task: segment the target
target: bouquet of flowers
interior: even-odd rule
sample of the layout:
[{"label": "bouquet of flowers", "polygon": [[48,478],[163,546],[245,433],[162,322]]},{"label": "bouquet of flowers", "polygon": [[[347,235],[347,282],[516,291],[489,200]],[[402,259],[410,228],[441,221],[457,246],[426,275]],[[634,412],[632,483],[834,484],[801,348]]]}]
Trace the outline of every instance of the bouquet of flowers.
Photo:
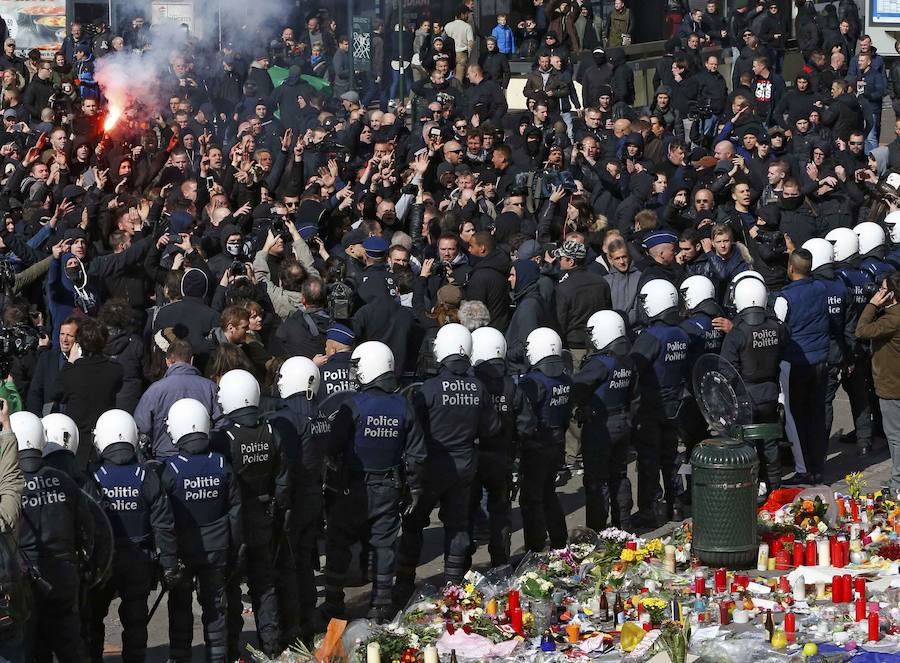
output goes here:
[{"label": "bouquet of flowers", "polygon": [[641,599],[641,604],[650,616],[652,624],[661,624],[665,619],[666,613],[668,606],[668,602],[660,597],[647,597]]},{"label": "bouquet of flowers", "polygon": [[781,532],[792,531],[804,536],[811,533],[824,533],[828,531],[829,527],[826,517],[829,505],[822,500],[819,495],[812,499],[804,498],[798,499],[782,507],[773,514],[762,510],[759,515],[763,529],[769,529],[777,533]]},{"label": "bouquet of flowers", "polygon": [[366,639],[359,643],[356,649],[356,663],[365,663],[367,645],[376,641],[380,647],[381,660],[392,661],[402,661],[417,660],[420,647],[424,646],[419,641],[417,634],[411,630],[395,624],[375,627]]},{"label": "bouquet of flowers", "polygon": [[671,621],[665,621],[660,630],[660,635],[656,643],[662,651],[667,653],[672,663],[685,663],[686,659],[690,634],[689,626],[682,627],[679,622]]},{"label": "bouquet of flowers", "polygon": [[533,599],[545,599],[550,596],[554,586],[553,583],[536,571],[529,571],[520,578],[519,584],[519,588],[522,594]]}]

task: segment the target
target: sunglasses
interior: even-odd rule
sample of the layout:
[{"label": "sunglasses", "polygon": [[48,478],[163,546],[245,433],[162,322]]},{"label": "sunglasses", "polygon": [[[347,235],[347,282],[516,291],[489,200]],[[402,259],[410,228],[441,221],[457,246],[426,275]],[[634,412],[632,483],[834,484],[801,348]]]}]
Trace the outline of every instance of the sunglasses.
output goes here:
[{"label": "sunglasses", "polygon": [[455,149],[451,150],[446,150],[447,153],[461,153],[464,151],[461,149]]},{"label": "sunglasses", "polygon": [[860,145],[864,145],[864,142],[860,141],[849,141],[850,146],[851,145],[855,145],[859,146]]}]

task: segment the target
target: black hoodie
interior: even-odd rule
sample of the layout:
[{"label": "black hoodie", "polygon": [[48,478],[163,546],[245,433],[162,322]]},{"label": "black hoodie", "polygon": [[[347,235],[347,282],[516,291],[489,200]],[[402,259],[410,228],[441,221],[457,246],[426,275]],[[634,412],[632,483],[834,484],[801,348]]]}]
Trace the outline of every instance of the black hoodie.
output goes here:
[{"label": "black hoodie", "polygon": [[469,259],[474,265],[464,289],[464,299],[481,301],[486,305],[491,317],[489,325],[501,331],[506,331],[510,318],[508,281],[511,264],[509,255],[496,248],[487,255],[479,259]]}]

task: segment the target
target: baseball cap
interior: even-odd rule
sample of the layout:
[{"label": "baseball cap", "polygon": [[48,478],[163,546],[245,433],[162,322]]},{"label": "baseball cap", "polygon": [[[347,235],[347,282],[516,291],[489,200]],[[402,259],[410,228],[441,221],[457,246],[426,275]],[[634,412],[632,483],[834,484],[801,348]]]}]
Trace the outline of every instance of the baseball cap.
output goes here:
[{"label": "baseball cap", "polygon": [[351,246],[357,244],[362,244],[365,240],[367,235],[364,230],[360,228],[356,228],[345,235],[341,240],[341,245],[345,250]]}]

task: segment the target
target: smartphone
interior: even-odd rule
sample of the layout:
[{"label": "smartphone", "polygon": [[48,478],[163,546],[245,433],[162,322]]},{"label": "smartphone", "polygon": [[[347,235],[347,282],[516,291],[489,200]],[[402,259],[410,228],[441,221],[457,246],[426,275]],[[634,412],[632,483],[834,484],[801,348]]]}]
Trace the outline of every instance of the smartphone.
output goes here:
[{"label": "smartphone", "polygon": [[211,176],[207,176],[206,179],[206,185],[208,190],[211,190],[215,184],[215,179]]},{"label": "smartphone", "polygon": [[440,137],[441,135],[441,131],[438,127],[434,127],[430,130],[429,135],[432,137]]}]

